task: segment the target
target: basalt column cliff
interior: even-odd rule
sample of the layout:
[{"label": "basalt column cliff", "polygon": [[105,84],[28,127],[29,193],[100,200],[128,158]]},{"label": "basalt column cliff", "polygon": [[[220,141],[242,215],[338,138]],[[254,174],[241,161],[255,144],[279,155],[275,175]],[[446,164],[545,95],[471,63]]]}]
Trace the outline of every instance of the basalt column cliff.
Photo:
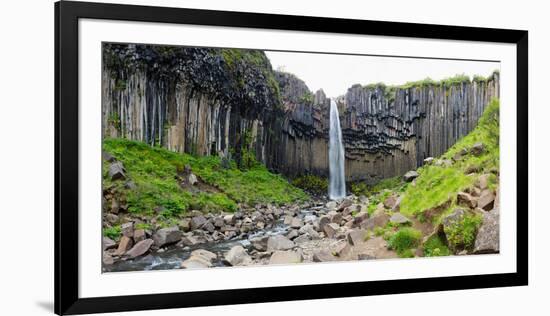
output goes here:
[{"label": "basalt column cliff", "polygon": [[[252,155],[270,168],[291,177],[307,173],[328,176],[328,141],[330,101],[322,90],[312,93],[303,81],[291,74],[273,71],[269,61],[262,51],[230,49],[214,49],[114,44],[104,44],[102,93],[103,111],[103,132],[105,137],[123,137],[165,147],[171,150],[199,155],[215,155],[230,156],[240,163],[246,164]],[[486,79],[439,82],[422,82],[402,87],[387,87],[381,84],[369,86],[354,85],[342,96],[337,99],[345,148],[346,180],[374,180],[402,174],[419,166],[426,157],[439,155],[474,128],[487,103],[499,94],[499,77],[496,73]]]}]

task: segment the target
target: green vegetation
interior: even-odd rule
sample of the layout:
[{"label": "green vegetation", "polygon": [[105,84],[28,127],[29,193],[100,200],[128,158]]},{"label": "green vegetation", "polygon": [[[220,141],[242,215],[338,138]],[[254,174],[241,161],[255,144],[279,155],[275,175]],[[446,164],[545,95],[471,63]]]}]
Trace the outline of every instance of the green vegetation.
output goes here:
[{"label": "green vegetation", "polygon": [[395,250],[400,257],[408,257],[415,256],[411,249],[413,249],[419,246],[422,237],[422,233],[418,230],[408,227],[406,227],[401,229],[394,234],[390,237],[388,242],[389,248]]},{"label": "green vegetation", "polygon": [[[490,102],[475,129],[449,149],[441,158],[449,161],[460,153],[468,152],[473,145],[480,142],[485,146],[484,152],[479,157],[471,154],[459,155],[460,159],[449,166],[427,165],[416,170],[420,175],[416,180],[416,186],[408,186],[404,192],[400,207],[402,213],[419,217],[423,212],[442,205],[449,201],[448,208],[443,214],[450,212],[456,204],[456,194],[470,186],[475,182],[476,178],[465,174],[465,171],[474,166],[478,169],[477,173],[488,172],[499,169],[499,101],[495,99]],[[496,186],[497,180],[495,175],[489,177],[490,186]]]},{"label": "green vegetation", "polygon": [[[299,200],[305,200],[308,196],[302,191],[292,186],[283,177],[270,173],[262,164],[256,164],[245,171],[239,170],[233,162],[226,168],[222,167],[220,157],[196,157],[191,155],[172,152],[162,148],[149,146],[144,143],[122,139],[106,139],[103,143],[103,150],[111,154],[124,164],[128,176],[135,184],[135,189],[127,189],[122,181],[111,181],[108,176],[108,163],[104,163],[103,170],[104,188],[112,187],[127,196],[129,212],[152,215],[155,210],[159,210],[161,216],[167,219],[182,213],[190,209],[195,209],[212,212],[217,211],[235,211],[238,203],[252,204],[261,203],[284,204]],[[198,176],[205,187],[199,190],[193,187],[194,191],[180,187],[185,166],[189,166],[194,174]]]},{"label": "green vegetation", "polygon": [[153,228],[151,224],[147,223],[138,223],[135,225],[135,229],[151,230]]},{"label": "green vegetation", "polygon": [[121,234],[121,229],[119,225],[114,226],[109,228],[103,228],[103,236],[105,236],[115,241],[119,239]]},{"label": "green vegetation", "polygon": [[310,92],[309,91],[305,93],[300,97],[299,102],[305,104],[313,104],[314,100],[314,95]]},{"label": "green vegetation", "polygon": [[449,249],[445,243],[441,238],[440,236],[436,235],[435,235],[431,237],[424,243],[423,247],[424,251],[424,256],[428,257],[443,256],[447,256],[451,255],[451,253]]},{"label": "green vegetation", "polygon": [[467,214],[458,221],[449,226],[444,229],[447,239],[449,246],[453,249],[472,249],[474,245],[475,240],[477,231],[482,222],[482,217],[478,214]]},{"label": "green vegetation", "polygon": [[403,183],[400,176],[394,177],[380,180],[379,182],[373,185],[369,185],[365,182],[356,182],[351,184],[351,191],[356,195],[362,195],[369,196],[381,192],[385,190],[396,190],[400,191],[402,189],[406,187],[406,183]]},{"label": "green vegetation", "polygon": [[328,193],[328,180],[329,179],[309,174],[294,178],[291,183],[295,186],[304,190],[312,194],[318,195],[322,195]]}]

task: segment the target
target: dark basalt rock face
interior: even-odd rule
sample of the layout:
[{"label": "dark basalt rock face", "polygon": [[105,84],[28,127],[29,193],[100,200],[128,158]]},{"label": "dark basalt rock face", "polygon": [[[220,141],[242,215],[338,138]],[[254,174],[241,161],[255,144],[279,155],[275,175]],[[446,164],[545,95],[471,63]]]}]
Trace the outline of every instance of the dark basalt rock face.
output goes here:
[{"label": "dark basalt rock face", "polygon": [[[146,45],[105,44],[104,53],[102,93],[103,111],[103,132],[105,137],[123,137],[165,147],[171,150],[199,155],[230,155],[239,162],[244,150],[255,152],[257,159],[272,169],[290,176],[311,173],[323,176],[328,176],[328,138],[330,101],[321,89],[313,94],[303,81],[291,74],[273,71],[264,52],[250,50],[150,46]],[[421,165],[424,158],[439,155],[474,128],[486,105],[492,98],[499,96],[499,76],[495,74],[487,80],[467,81],[445,85],[433,84],[414,86],[407,88],[392,88],[381,85],[368,86],[354,85],[342,96],[337,99],[345,147],[347,180],[375,180],[402,174]]]}]

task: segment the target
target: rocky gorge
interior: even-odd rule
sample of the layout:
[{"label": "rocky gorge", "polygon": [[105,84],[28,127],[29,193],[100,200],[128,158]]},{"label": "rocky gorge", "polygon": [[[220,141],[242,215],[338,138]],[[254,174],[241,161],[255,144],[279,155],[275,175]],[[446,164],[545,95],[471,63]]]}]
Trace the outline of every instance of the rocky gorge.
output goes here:
[{"label": "rocky gorge", "polygon": [[[499,72],[494,72],[489,78],[459,76],[436,82],[427,79],[398,86],[379,84],[351,86],[344,95],[332,100],[334,116],[339,117],[345,162],[345,179],[350,185],[342,198],[332,201],[327,198],[326,181],[329,172],[328,151],[330,99],[320,90],[313,93],[302,80],[289,73],[274,71],[264,52],[251,50],[171,47],[124,44],[104,44],[103,83],[103,268],[104,272],[159,269],[180,269],[353,260],[361,260],[499,253]],[[300,189],[303,177],[312,183]],[[319,189],[317,194],[308,194],[311,187]]]}]

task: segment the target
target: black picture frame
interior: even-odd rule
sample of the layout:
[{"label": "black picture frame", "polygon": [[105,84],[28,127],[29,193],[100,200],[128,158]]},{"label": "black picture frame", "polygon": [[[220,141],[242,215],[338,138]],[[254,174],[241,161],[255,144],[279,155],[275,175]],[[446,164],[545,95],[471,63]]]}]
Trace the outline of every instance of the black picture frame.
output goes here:
[{"label": "black picture frame", "polygon": [[[213,11],[192,9],[62,1],[55,3],[55,313],[60,315],[156,309],[314,299],[436,291],[528,285],[528,149],[528,31],[514,30],[343,19],[236,12]],[[78,54],[78,21],[82,18],[147,22],[188,24],[218,26],[356,34],[509,43],[517,45],[517,148],[517,272],[511,273],[346,283],[276,287],[142,295],[83,298],[78,297],[78,163]]]}]

